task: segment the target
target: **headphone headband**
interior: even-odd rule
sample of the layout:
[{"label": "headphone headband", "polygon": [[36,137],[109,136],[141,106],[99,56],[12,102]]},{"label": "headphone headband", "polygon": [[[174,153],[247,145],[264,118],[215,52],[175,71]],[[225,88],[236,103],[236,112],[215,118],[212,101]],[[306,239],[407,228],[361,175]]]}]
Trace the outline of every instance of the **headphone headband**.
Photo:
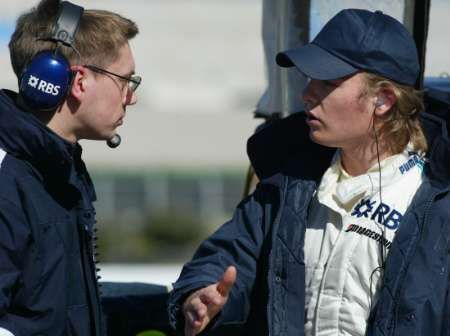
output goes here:
[{"label": "headphone headband", "polygon": [[[37,110],[51,110],[57,108],[65,99],[70,88],[72,80],[72,74],[69,61],[61,54],[57,52],[58,44],[54,49],[41,52],[35,56],[26,67],[21,75],[19,92],[21,96],[30,107]],[[64,0],[60,5],[59,11],[54,23],[51,36],[43,39],[55,42],[56,44],[61,43],[71,48],[77,52],[73,45],[75,36],[84,10],[83,8]]]},{"label": "headphone headband", "polygon": [[59,11],[53,29],[51,37],[52,40],[60,42],[66,45],[72,46],[73,45],[76,32],[78,29],[81,17],[84,11],[84,8],[74,4],[67,1],[61,2]]}]

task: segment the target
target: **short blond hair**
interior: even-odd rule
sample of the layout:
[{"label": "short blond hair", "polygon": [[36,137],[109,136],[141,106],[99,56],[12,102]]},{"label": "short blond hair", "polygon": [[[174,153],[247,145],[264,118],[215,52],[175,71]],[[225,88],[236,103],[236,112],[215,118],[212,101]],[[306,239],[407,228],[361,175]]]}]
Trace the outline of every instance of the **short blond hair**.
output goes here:
[{"label": "short blond hair", "polygon": [[[85,10],[81,18],[78,30],[75,36],[74,46],[81,55],[83,63],[88,63],[100,66],[106,66],[118,59],[118,54],[121,47],[138,34],[138,27],[134,22],[115,13],[102,10]],[[9,43],[10,56],[13,69],[19,80],[25,67],[36,54],[44,50],[51,50],[55,48],[55,43],[40,39],[50,36],[59,8],[60,0],[42,0],[38,5],[18,18],[14,32]],[[80,60],[76,52],[71,47],[61,46],[59,50],[72,64],[77,64]]]},{"label": "short blond hair", "polygon": [[424,110],[423,93],[411,86],[401,84],[372,73],[365,73],[365,81],[366,85],[363,91],[363,95],[375,95],[382,90],[387,89],[392,91],[396,97],[396,101],[389,111],[383,116],[381,125],[378,131],[380,140],[387,145],[392,154],[400,153],[404,150],[408,143],[411,143],[414,151],[421,152],[426,152],[428,148],[427,142],[419,120],[419,113]]}]

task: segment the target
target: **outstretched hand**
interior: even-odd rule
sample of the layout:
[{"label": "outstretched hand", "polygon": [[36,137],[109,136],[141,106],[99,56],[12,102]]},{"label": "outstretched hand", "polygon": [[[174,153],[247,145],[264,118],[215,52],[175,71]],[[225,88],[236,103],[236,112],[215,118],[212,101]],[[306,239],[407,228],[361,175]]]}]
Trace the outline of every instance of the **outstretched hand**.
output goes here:
[{"label": "outstretched hand", "polygon": [[224,273],[221,280],[216,283],[193,292],[185,301],[183,305],[183,312],[185,320],[185,325],[184,332],[185,336],[194,336],[204,330],[209,323],[221,310],[225,304],[228,298],[228,295],[236,279],[236,268],[233,266],[229,266]]}]

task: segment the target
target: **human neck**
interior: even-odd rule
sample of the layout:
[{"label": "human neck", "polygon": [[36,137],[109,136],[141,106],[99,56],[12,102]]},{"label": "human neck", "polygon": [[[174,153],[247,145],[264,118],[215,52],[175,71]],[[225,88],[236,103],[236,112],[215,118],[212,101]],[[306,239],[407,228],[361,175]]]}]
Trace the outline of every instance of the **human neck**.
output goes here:
[{"label": "human neck", "polygon": [[45,125],[55,133],[64,139],[72,143],[76,143],[77,139],[74,133],[69,130],[68,123],[68,115],[70,118],[71,112],[65,103],[56,110],[48,111],[34,110],[27,104],[19,94],[16,101],[16,102],[20,107],[34,115],[41,123]]},{"label": "human neck", "polygon": [[46,123],[47,127],[64,139],[71,143],[76,143],[77,139],[74,133],[72,132],[71,132],[67,118],[65,116],[65,112],[68,112],[62,109],[61,110],[55,113],[54,114]]},{"label": "human neck", "polygon": [[380,161],[392,155],[390,151],[384,146],[378,146],[378,149],[376,143],[372,142],[369,144],[363,145],[359,145],[354,147],[348,148],[341,148],[341,163],[343,167],[348,174],[352,176],[357,176],[366,173],[379,159]]}]

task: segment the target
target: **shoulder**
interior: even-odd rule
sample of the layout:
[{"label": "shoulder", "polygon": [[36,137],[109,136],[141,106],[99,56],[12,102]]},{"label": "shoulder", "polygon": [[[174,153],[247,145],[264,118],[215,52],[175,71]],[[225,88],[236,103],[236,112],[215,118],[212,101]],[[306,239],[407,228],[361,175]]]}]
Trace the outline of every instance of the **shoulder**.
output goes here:
[{"label": "shoulder", "polygon": [[311,180],[319,180],[330,164],[335,149],[325,147],[312,142],[309,136],[309,128],[305,120],[305,114],[300,112],[283,119],[264,124],[264,126],[248,139],[247,146],[247,153],[258,177],[262,179],[278,174],[288,175]]},{"label": "shoulder", "polygon": [[450,190],[446,190],[448,191],[442,191],[435,196],[431,204],[430,211],[437,214],[437,215],[450,224]]},{"label": "shoulder", "polygon": [[21,204],[20,199],[28,195],[24,195],[25,191],[34,184],[33,181],[38,182],[40,178],[36,170],[27,162],[19,159],[7,153],[2,149],[0,147],[0,199],[17,205]]},{"label": "shoulder", "polygon": [[413,202],[414,208],[413,208],[417,219],[423,221],[423,230],[432,236],[441,237],[447,237],[448,242],[450,243],[450,187],[442,188],[442,184],[426,179],[416,194],[416,198]]},{"label": "shoulder", "polygon": [[36,177],[36,173],[37,171],[31,164],[24,160],[18,158],[6,152],[4,149],[0,148],[0,174],[3,179],[8,178],[17,178],[29,176],[33,176]]}]

